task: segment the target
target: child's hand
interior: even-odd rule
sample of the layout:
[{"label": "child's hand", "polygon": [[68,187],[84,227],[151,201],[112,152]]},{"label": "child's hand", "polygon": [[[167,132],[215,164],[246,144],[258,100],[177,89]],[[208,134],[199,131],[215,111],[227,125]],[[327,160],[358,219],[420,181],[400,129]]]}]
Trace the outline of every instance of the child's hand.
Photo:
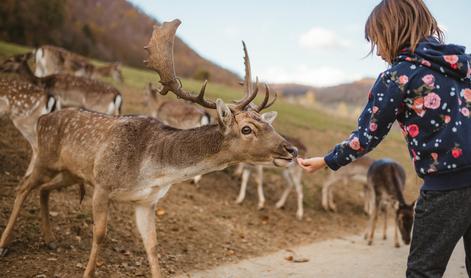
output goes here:
[{"label": "child's hand", "polygon": [[311,173],[312,173],[327,166],[323,157],[314,157],[312,158],[304,159],[302,158],[298,158],[297,160],[299,165],[305,170]]}]

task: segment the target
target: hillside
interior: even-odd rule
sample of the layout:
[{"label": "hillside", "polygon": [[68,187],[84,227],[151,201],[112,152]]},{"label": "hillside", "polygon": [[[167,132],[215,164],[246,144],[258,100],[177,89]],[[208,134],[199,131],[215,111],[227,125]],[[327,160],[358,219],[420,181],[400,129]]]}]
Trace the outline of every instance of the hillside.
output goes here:
[{"label": "hillside", "polygon": [[[160,23],[124,0],[8,0],[0,2],[0,39],[35,47],[44,44],[58,45],[87,56],[106,61],[120,61],[128,65],[141,68],[145,53],[143,47],[146,43],[153,26]],[[232,85],[237,84],[239,77],[235,74],[203,58],[177,37],[175,44],[175,60],[177,72],[183,77],[202,78],[209,77],[210,81]]]},{"label": "hillside", "polygon": [[314,93],[316,102],[327,106],[334,107],[338,104],[343,102],[351,106],[362,106],[366,102],[368,93],[374,83],[374,79],[368,78],[349,83],[328,87],[317,87],[295,84],[279,84],[273,85],[274,88],[281,92],[286,96],[303,97],[307,91]]}]

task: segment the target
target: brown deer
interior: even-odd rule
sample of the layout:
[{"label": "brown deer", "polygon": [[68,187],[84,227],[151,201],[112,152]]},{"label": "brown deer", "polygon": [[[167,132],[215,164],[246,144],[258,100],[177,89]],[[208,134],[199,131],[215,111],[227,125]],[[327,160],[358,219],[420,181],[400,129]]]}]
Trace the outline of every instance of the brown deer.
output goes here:
[{"label": "brown deer", "polygon": [[[220,99],[213,101],[204,98],[206,82],[197,96],[183,90],[175,74],[173,58],[173,49],[176,30],[181,21],[175,20],[155,27],[149,43],[145,48],[150,53],[146,65],[158,73],[163,87],[159,94],[171,92],[183,99],[197,103],[204,107],[217,110],[217,124],[186,130],[177,129],[164,125],[155,118],[143,116],[110,116],[94,112],[65,109],[41,117],[38,122],[38,139],[39,151],[32,172],[19,187],[10,218],[0,240],[0,253],[4,253],[12,235],[13,227],[24,200],[33,189],[39,188],[41,192],[42,229],[46,239],[53,239],[48,216],[47,191],[82,182],[93,187],[92,209],[93,213],[93,238],[91,251],[84,277],[92,277],[95,271],[98,251],[105,236],[110,202],[114,201],[131,203],[135,206],[136,223],[144,244],[153,277],[161,277],[156,249],[155,207],[160,198],[165,196],[171,185],[201,174],[222,169],[237,163],[265,163],[283,167],[293,162],[297,155],[297,150],[275,131],[271,124],[276,116],[276,112],[260,113],[268,105],[268,97],[259,105],[251,104],[252,109],[246,109],[257,95],[258,90],[246,79],[246,88],[249,92],[248,96],[234,103],[226,104]],[[249,62],[247,51],[244,46],[246,66]]]},{"label": "brown deer", "polygon": [[43,88],[57,99],[59,107],[77,107],[99,112],[116,115],[120,114],[123,99],[121,93],[114,87],[103,82],[84,77],[80,77],[66,74],[54,74],[43,77],[36,77],[32,72],[27,62],[33,54],[27,53],[11,57],[4,61],[0,66],[0,72],[11,73],[16,73],[25,79],[34,84]]},{"label": "brown deer", "polygon": [[[163,123],[178,129],[189,129],[211,124],[211,115],[206,110],[201,108],[190,102],[186,101],[169,99],[165,99],[157,93],[157,91],[152,87],[152,83],[149,83],[146,91],[149,101],[148,103],[151,109],[151,115]],[[202,176],[198,175],[193,178],[193,183],[198,187]]]},{"label": "brown deer", "polygon": [[[14,125],[28,142],[32,149],[32,160],[35,160],[38,151],[36,131],[36,124],[39,117],[54,110],[57,102],[53,96],[46,93],[46,91],[41,88],[27,82],[20,80],[1,77],[0,80],[0,116],[7,115]],[[26,172],[26,176],[30,174],[33,166],[30,164]]]},{"label": "brown deer", "polygon": [[[297,219],[302,220],[303,216],[303,190],[301,181],[303,170],[295,163],[294,163],[287,166],[287,168],[283,169],[282,174],[286,182],[286,187],[276,205],[277,208],[283,208],[290,193],[293,187],[295,187],[297,195],[297,211],[296,215]],[[240,189],[238,197],[236,200],[236,204],[240,204],[245,200],[247,186],[251,171],[256,171],[256,176],[258,199],[258,209],[263,209],[265,205],[265,199],[263,187],[263,171],[266,166],[258,165],[252,165],[244,163],[240,163],[234,173],[234,175],[242,177]],[[307,148],[300,140],[287,136],[283,135],[284,138],[298,149],[298,155],[304,156],[307,152]]]},{"label": "brown deer", "polygon": [[368,241],[368,245],[372,245],[379,211],[382,210],[384,214],[383,239],[387,239],[387,230],[388,210],[390,206],[394,205],[395,213],[394,242],[395,247],[400,247],[397,230],[399,229],[402,238],[405,244],[410,244],[411,238],[411,231],[413,222],[415,202],[410,205],[406,203],[403,193],[405,186],[406,175],[402,166],[396,162],[388,159],[382,159],[374,162],[370,167],[367,174],[367,183],[371,191],[372,205],[372,210],[369,222],[369,230],[365,233],[365,237]]},{"label": "brown deer", "polygon": [[322,189],[322,206],[325,211],[331,211],[336,212],[337,210],[336,203],[335,205],[333,191],[336,185],[341,182],[343,186],[347,186],[350,182],[354,181],[363,184],[364,209],[365,213],[370,214],[371,210],[371,206],[370,202],[371,198],[371,193],[367,185],[367,174],[369,167],[373,164],[374,160],[370,157],[364,156],[352,162],[352,163],[345,167],[340,168],[338,171],[330,171],[329,176],[323,184]]},{"label": "brown deer", "polygon": [[123,78],[120,68],[120,63],[114,63],[102,66],[96,66],[90,63],[88,59],[80,55],[59,47],[49,45],[45,45],[38,48],[34,51],[34,57],[36,65],[35,75],[39,77],[44,77],[52,74],[67,73],[78,76],[82,76],[91,78],[108,77],[112,77],[116,82],[123,83]]}]

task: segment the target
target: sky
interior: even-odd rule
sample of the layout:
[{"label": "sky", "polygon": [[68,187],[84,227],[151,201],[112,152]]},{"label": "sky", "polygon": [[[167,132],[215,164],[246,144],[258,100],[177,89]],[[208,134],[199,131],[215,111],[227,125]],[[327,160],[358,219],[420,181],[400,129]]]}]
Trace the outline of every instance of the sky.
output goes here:
[{"label": "sky", "polygon": [[[378,0],[356,0],[352,1],[338,0],[323,1],[317,0],[260,0],[256,1],[244,0],[233,1],[199,0],[128,0],[145,12],[161,22],[179,18],[183,22],[176,34],[204,57],[222,66],[243,76],[243,57],[241,40],[246,42],[251,60],[253,75],[259,76],[261,80],[273,83],[286,83],[291,82],[316,86],[329,86],[352,81],[367,77],[374,77],[387,68],[387,64],[375,55],[364,58],[369,53],[369,45],[364,38],[364,24]],[[465,45],[471,53],[471,0],[425,0],[439,24],[446,29],[446,42]]]}]

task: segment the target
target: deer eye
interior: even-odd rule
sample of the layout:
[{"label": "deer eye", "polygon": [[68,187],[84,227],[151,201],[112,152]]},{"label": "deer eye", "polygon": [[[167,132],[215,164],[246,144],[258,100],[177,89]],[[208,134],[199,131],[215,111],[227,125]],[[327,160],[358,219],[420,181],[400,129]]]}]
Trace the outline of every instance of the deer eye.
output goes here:
[{"label": "deer eye", "polygon": [[243,133],[241,134],[247,135],[251,133],[252,133],[252,129],[248,126],[244,126],[241,131]]}]

